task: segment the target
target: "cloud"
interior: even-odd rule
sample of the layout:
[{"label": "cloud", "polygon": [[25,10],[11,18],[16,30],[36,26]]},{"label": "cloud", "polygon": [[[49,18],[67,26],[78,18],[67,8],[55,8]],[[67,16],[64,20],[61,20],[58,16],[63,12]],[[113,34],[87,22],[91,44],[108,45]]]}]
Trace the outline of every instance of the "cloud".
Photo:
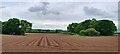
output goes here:
[{"label": "cloud", "polygon": [[[2,20],[6,20],[10,18],[11,17],[16,17],[22,19],[27,20],[33,23],[33,28],[43,28],[58,29],[56,28],[66,29],[67,25],[73,22],[80,22],[84,20],[93,18],[94,16],[97,19],[106,19],[104,18],[102,17],[110,17],[110,18],[106,18],[109,19],[116,21],[119,19],[115,18],[112,18],[110,16],[116,16],[117,14],[112,12],[112,11],[116,11],[117,8],[114,7],[118,7],[113,3],[96,3],[80,2],[19,2],[21,3],[17,2],[12,2],[14,3],[9,2],[7,3],[2,4],[7,7],[1,11],[1,15],[0,18],[2,18]],[[113,8],[115,9],[112,9]]]},{"label": "cloud", "polygon": [[120,0],[1,0],[4,2],[36,2],[43,1],[56,2],[118,2]]},{"label": "cloud", "polygon": [[31,6],[28,10],[31,12],[33,12],[40,13],[44,15],[51,14],[56,14],[56,15],[60,14],[60,12],[52,10],[48,10],[48,5],[51,3],[47,2],[41,2],[42,4],[42,6],[40,5],[32,7]]},{"label": "cloud", "polygon": [[83,9],[86,15],[91,16],[97,16],[106,18],[110,18],[113,17],[113,16],[106,12],[100,9],[95,8],[93,7],[89,7],[85,6]]},{"label": "cloud", "polygon": [[7,8],[4,6],[0,6],[0,8]]}]

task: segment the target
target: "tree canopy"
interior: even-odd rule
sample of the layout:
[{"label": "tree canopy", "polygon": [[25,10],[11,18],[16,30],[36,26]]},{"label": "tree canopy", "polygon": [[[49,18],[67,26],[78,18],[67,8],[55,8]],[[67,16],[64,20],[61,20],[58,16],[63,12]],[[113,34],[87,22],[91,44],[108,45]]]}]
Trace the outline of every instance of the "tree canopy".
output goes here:
[{"label": "tree canopy", "polygon": [[74,30],[78,24],[79,23],[71,23],[73,24],[69,24],[67,28],[69,32],[74,32],[72,33],[76,32]]},{"label": "tree canopy", "polygon": [[[86,33],[84,32],[90,33],[92,33],[88,31],[95,31],[99,33],[100,33],[100,35],[113,35],[116,30],[117,32],[117,29],[114,23],[112,22],[114,21],[108,20],[97,20],[94,18],[91,20],[89,19],[79,23],[74,24],[76,23],[69,24],[69,26],[67,28],[68,32],[73,32],[77,34]],[[97,33],[93,35],[98,35]],[[93,29],[90,29],[91,28]]]},{"label": "tree canopy", "polygon": [[27,29],[31,29],[32,25],[32,23],[28,22],[25,20],[20,20],[16,18],[12,18],[7,21],[2,22],[2,33],[5,34],[11,34],[20,35],[24,35],[27,30]]},{"label": "tree canopy", "polygon": [[0,21],[0,35],[2,32],[2,21]]},{"label": "tree canopy", "polygon": [[99,20],[97,24],[95,29],[101,33],[101,35],[113,35],[116,30],[117,32],[117,29],[114,23],[112,22],[114,21],[106,20]]}]

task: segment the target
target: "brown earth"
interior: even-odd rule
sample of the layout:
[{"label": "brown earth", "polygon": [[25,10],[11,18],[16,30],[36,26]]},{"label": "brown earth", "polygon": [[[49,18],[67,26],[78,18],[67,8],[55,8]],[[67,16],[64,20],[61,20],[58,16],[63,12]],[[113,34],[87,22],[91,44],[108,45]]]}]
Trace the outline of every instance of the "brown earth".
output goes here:
[{"label": "brown earth", "polygon": [[2,52],[118,52],[118,36],[109,36],[93,37],[86,37],[74,35],[75,36],[70,35],[62,34],[42,33],[28,33],[27,36],[19,36],[15,35],[17,36],[11,35],[2,35]]}]

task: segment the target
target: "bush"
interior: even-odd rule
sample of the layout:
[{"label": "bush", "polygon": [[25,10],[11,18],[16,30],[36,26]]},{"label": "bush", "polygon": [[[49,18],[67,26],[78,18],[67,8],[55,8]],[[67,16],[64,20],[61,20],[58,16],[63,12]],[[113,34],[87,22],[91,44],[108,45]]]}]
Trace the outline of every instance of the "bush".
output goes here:
[{"label": "bush", "polygon": [[74,35],[75,35],[75,33],[69,32],[60,32],[63,34]]},{"label": "bush", "polygon": [[85,36],[86,34],[86,30],[81,30],[79,33],[79,35]]},{"label": "bush", "polygon": [[72,32],[68,32],[68,34],[73,35],[74,35],[76,34]]},{"label": "bush", "polygon": [[96,36],[100,35],[100,32],[97,31],[93,28],[89,28],[85,30],[81,30],[79,33],[79,35],[88,36]]},{"label": "bush", "polygon": [[93,28],[88,28],[86,31],[87,35],[90,36],[99,35],[101,33],[97,31]]}]

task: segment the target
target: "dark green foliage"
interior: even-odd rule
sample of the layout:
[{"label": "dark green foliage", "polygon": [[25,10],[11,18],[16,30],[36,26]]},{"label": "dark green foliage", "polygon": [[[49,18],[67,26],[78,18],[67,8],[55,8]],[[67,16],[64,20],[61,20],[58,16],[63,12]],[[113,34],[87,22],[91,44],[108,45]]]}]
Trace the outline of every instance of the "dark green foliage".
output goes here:
[{"label": "dark green foliage", "polygon": [[23,35],[26,34],[24,33],[28,31],[31,30],[32,24],[33,23],[28,22],[25,20],[21,20],[21,30]]},{"label": "dark green foliage", "polygon": [[120,34],[120,32],[116,32],[115,34]]},{"label": "dark green foliage", "polygon": [[73,24],[69,24],[67,28],[68,32],[74,32],[72,33],[76,32],[73,30],[77,27],[78,23],[71,23]]},{"label": "dark green foliage", "polygon": [[56,33],[60,33],[64,31],[63,30],[57,29],[55,31]]},{"label": "dark green foliage", "polygon": [[19,25],[20,27],[20,23],[19,19],[13,18],[14,19],[10,19],[6,22],[4,22],[3,27],[3,33],[8,34],[15,34],[19,35],[20,34],[20,30]]},{"label": "dark green foliage", "polygon": [[116,30],[117,32],[117,29],[114,23],[112,22],[114,21],[106,20],[99,20],[96,27],[96,30],[100,32],[102,36],[103,35],[113,35]]},{"label": "dark green foliage", "polygon": [[0,21],[0,35],[2,32],[2,21]]},{"label": "dark green foliage", "polygon": [[81,23],[82,30],[87,30],[85,29],[91,28],[91,20],[86,20],[82,22]]},{"label": "dark green foliage", "polygon": [[33,29],[27,32],[30,33],[61,33],[65,31],[63,30],[58,29],[54,30],[44,29]]},{"label": "dark green foliage", "polygon": [[[76,23],[75,27],[74,24],[75,23],[69,24],[68,28],[67,26],[68,30],[67,28],[68,31],[73,33],[73,32],[77,34],[91,36],[100,34],[98,35],[113,35],[116,30],[117,32],[117,29],[114,23],[112,22],[114,21],[106,20],[98,20],[98,21],[94,18],[91,20],[86,20],[80,23]],[[96,31],[96,33],[94,32],[92,31]],[[92,28],[94,29],[91,29]],[[95,34],[94,35],[94,33],[95,33]]]},{"label": "dark green foliage", "polygon": [[86,36],[87,33],[86,30],[80,30],[79,35]]},{"label": "dark green foliage", "polygon": [[7,21],[3,22],[2,23],[2,33],[5,34],[9,34],[20,35],[24,35],[28,28],[31,29],[32,25],[32,23],[30,23],[25,20],[20,20],[16,18],[12,18]]},{"label": "dark green foliage", "polygon": [[92,20],[86,20],[78,24],[76,28],[74,29],[75,33],[79,34],[79,31],[88,29],[89,28],[95,28],[96,24],[97,24],[97,20],[93,18]]},{"label": "dark green foliage", "polygon": [[75,28],[75,30],[74,28],[75,33],[79,34],[79,31],[83,30],[84,28],[82,25],[82,23],[79,23]]},{"label": "dark green foliage", "polygon": [[99,22],[94,18],[93,18],[90,23],[89,27],[94,28],[97,26],[97,22]]},{"label": "dark green foliage", "polygon": [[77,33],[68,32],[65,34],[74,35]]}]

